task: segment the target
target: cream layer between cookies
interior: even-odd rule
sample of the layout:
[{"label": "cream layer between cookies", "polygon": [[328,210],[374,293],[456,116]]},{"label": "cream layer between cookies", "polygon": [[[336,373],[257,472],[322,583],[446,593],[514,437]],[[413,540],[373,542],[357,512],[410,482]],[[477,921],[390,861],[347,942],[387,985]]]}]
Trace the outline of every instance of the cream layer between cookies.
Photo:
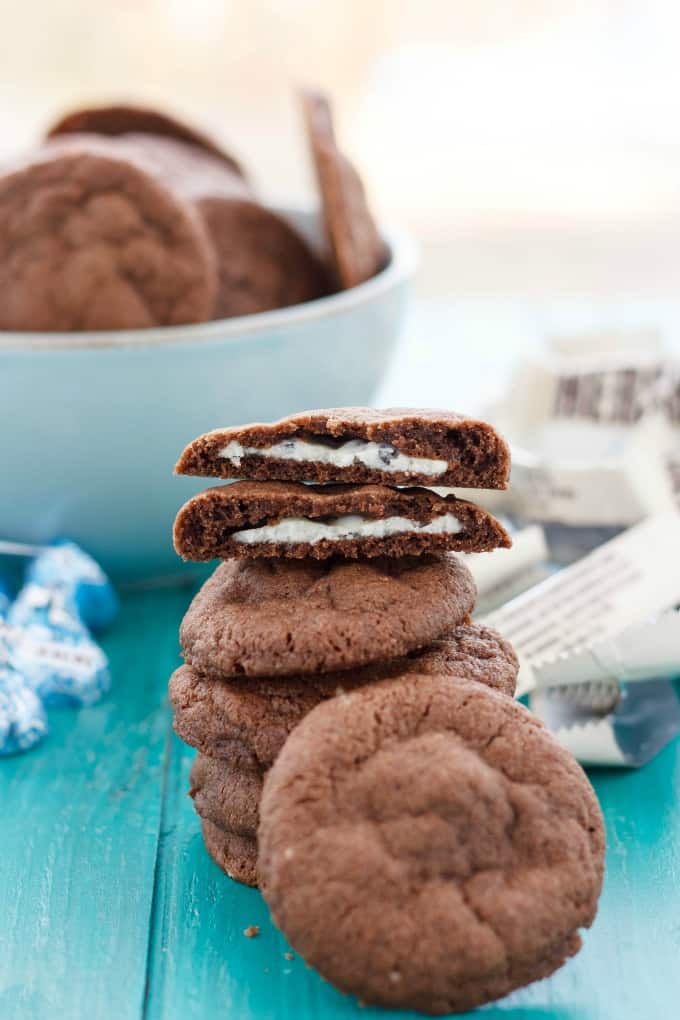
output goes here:
[{"label": "cream layer between cookies", "polygon": [[319,464],[330,464],[339,468],[345,468],[360,463],[369,468],[385,471],[426,474],[435,477],[444,473],[448,466],[447,461],[407,455],[389,443],[378,443],[356,439],[345,442],[338,446],[304,439],[291,438],[279,441],[267,447],[247,447],[235,440],[230,441],[219,452],[220,457],[232,461],[238,467],[244,457],[253,456]]},{"label": "cream layer between cookies", "polygon": [[270,542],[283,543],[313,543],[323,540],[339,541],[372,537],[383,538],[394,535],[415,533],[422,534],[458,534],[464,527],[455,515],[447,513],[434,518],[426,523],[399,516],[384,518],[376,518],[352,514],[341,515],[327,521],[313,520],[305,518],[286,518],[275,524],[233,532],[231,539],[246,544],[257,544]]}]

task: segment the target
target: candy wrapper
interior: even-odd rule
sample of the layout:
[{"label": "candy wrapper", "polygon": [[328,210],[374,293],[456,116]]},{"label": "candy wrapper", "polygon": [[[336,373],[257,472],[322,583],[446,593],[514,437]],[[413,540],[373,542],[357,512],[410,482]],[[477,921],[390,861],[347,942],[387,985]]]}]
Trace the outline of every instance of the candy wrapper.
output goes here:
[{"label": "candy wrapper", "polygon": [[117,610],[117,599],[109,581],[95,562],[73,543],[61,542],[40,551],[27,570],[25,583],[14,602],[0,585],[0,755],[28,749],[48,731],[43,705],[91,705],[110,688],[110,675],[107,658],[90,634],[88,627],[98,628],[110,623]]},{"label": "candy wrapper", "polygon": [[515,531],[507,520],[505,523],[512,534],[512,547],[508,549],[499,549],[489,552],[468,554],[462,556],[472,573],[477,587],[477,613],[490,612],[539,582],[552,572],[546,564],[549,555],[543,528],[538,525],[532,525]]},{"label": "candy wrapper", "polygon": [[47,734],[47,720],[44,708],[39,698],[27,685],[10,661],[10,647],[4,636],[3,624],[11,602],[9,592],[0,578],[0,756],[8,755],[27,750],[42,739]]},{"label": "candy wrapper", "polygon": [[[108,626],[114,619],[118,610],[118,601],[113,586],[96,561],[71,541],[59,541],[41,551],[28,567],[24,583],[52,592],[55,600],[60,599],[65,611],[95,632]],[[15,605],[13,612],[14,622],[20,623],[20,609]]]},{"label": "candy wrapper", "polygon": [[12,662],[29,685],[46,705],[90,705],[97,701],[109,690],[111,681],[107,658],[101,648],[92,640],[86,627],[68,608],[65,594],[59,587],[52,589],[30,582],[23,587],[8,613],[9,634]]},{"label": "candy wrapper", "polygon": [[47,733],[47,717],[41,700],[25,683],[22,677],[7,661],[3,661],[2,639],[0,637],[0,757],[27,750],[41,740]]},{"label": "candy wrapper", "polygon": [[677,504],[680,494],[680,367],[650,336],[640,334],[552,340],[545,355],[521,365],[503,402],[494,410],[494,420],[511,439],[513,463],[510,491],[497,497],[496,507],[525,519],[576,526],[627,526]]},{"label": "candy wrapper", "polygon": [[484,618],[483,622],[497,628],[514,644],[520,658],[518,694],[529,694],[531,708],[554,730],[558,738],[584,763],[613,765],[642,764],[680,730],[680,709],[674,685],[666,677],[680,672],[680,633],[676,608],[680,600],[680,511],[668,511],[640,523]]}]

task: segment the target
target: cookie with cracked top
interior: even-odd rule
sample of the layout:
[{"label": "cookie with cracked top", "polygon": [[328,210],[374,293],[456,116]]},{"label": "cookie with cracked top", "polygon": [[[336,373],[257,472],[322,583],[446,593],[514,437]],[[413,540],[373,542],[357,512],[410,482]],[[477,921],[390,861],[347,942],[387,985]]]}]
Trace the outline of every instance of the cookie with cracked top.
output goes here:
[{"label": "cookie with cracked top", "polygon": [[86,133],[115,137],[135,133],[173,139],[205,150],[222,161],[234,172],[243,177],[244,171],[238,161],[208,136],[176,118],[155,109],[125,104],[115,104],[106,106],[80,108],[62,116],[47,132],[48,138],[75,133],[79,134]]},{"label": "cookie with cracked top", "polygon": [[362,688],[315,707],[295,729],[266,777],[260,811],[258,872],[274,920],[304,959],[341,990],[358,996],[363,1002],[439,1014],[468,1010],[551,973],[581,947],[580,931],[594,920],[603,876],[604,833],[600,808],[586,776],[572,757],[525,707],[475,683],[452,685],[446,677],[413,675]]},{"label": "cookie with cracked top", "polygon": [[229,761],[198,754],[191,768],[189,794],[193,801],[197,814],[223,829],[234,834],[256,839],[259,814],[259,802],[262,790],[262,771],[240,767]]},{"label": "cookie with cracked top", "polygon": [[490,424],[446,410],[407,408],[376,409],[349,407],[304,411],[272,423],[258,423],[217,429],[196,438],[183,450],[175,469],[175,473],[220,478],[238,478],[317,482],[372,483],[403,486],[414,485],[506,489],[509,480],[510,456],[508,445]]},{"label": "cookie with cracked top", "polygon": [[453,495],[441,496],[426,488],[399,489],[381,485],[348,485],[314,486],[291,482],[243,481],[208,489],[192,497],[177,513],[173,532],[175,550],[185,560],[204,561],[216,558],[251,558],[272,557],[325,559],[335,555],[349,558],[414,555],[441,551],[482,552],[512,545],[507,531],[488,511]]},{"label": "cookie with cracked top", "polygon": [[290,676],[342,670],[402,656],[435,640],[466,619],[474,607],[476,589],[468,566],[450,554],[351,561],[341,560],[231,560],[223,562],[195,596],[180,627],[180,638],[185,661],[199,671],[214,676]]},{"label": "cookie with cracked top", "polygon": [[217,256],[218,288],[213,318],[224,318],[255,313],[305,302],[325,295],[328,291],[327,275],[321,261],[294,227],[283,217],[257,199],[247,182],[213,153],[171,138],[145,134],[126,134],[117,139],[118,144],[129,149],[131,157],[145,160],[167,186],[196,208],[205,225]]},{"label": "cookie with cracked top", "polygon": [[111,139],[88,136],[62,136],[4,170],[0,180],[0,329],[55,331],[90,330],[161,326],[204,321],[213,315],[218,282],[215,253],[199,213],[146,167],[133,160]]},{"label": "cookie with cracked top", "polygon": [[246,885],[254,887],[258,886],[257,865],[257,839],[226,831],[207,819],[202,819],[201,825],[204,842],[209,854],[218,866],[232,879]]},{"label": "cookie with cracked top", "polygon": [[174,714],[174,728],[182,740],[210,756],[225,759],[245,773],[262,772],[271,766],[288,736],[304,716],[320,702],[378,680],[410,673],[447,675],[455,683],[476,680],[510,697],[514,695],[518,670],[517,657],[509,642],[492,629],[481,625],[463,624],[425,648],[398,659],[334,673],[289,677],[238,678],[232,681],[202,675],[187,664],[176,670],[169,683],[169,695]]},{"label": "cookie with cracked top", "polygon": [[335,137],[330,104],[327,96],[316,90],[305,89],[300,92],[305,123],[319,188],[323,218],[330,258],[336,279],[341,289],[348,289],[368,280],[381,270],[387,261],[387,251],[370,211],[362,181],[355,168],[339,149]]}]

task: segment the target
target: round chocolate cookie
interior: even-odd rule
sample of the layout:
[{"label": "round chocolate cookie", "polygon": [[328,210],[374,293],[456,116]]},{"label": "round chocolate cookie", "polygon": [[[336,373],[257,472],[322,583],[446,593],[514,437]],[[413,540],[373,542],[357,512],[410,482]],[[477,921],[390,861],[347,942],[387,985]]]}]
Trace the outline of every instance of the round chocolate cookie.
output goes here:
[{"label": "round chocolate cookie", "polygon": [[447,677],[413,675],[368,686],[317,706],[293,732],[265,780],[260,812],[258,871],[274,920],[299,953],[342,991],[355,994],[364,1002],[437,1014],[471,1009],[552,972],[580,948],[579,929],[593,922],[603,875],[604,834],[601,813],[594,793],[578,763],[522,705],[474,683],[452,685]]},{"label": "round chocolate cookie", "polygon": [[476,589],[469,569],[452,555],[425,556],[359,561],[328,560],[324,561],[235,560],[222,563],[195,597],[181,625],[180,638],[186,662],[201,672],[221,676],[286,676],[341,670],[401,656],[425,646],[465,620],[475,604]]},{"label": "round chocolate cookie", "polygon": [[137,133],[177,140],[202,149],[214,155],[240,176],[244,176],[243,169],[236,159],[228,153],[211,138],[178,119],[154,109],[123,104],[83,108],[67,113],[49,128],[48,138],[73,133],[81,134],[85,133],[116,137]]},{"label": "round chocolate cookie", "polygon": [[190,775],[191,787],[189,793],[193,799],[196,812],[203,818],[223,829],[236,834],[255,838],[259,820],[259,804],[262,788],[262,773],[253,769],[239,768],[228,761],[199,754],[194,761]]},{"label": "round chocolate cookie", "polygon": [[110,139],[70,136],[53,141],[0,175],[0,330],[78,331],[161,326],[204,321],[212,316],[218,288],[216,256],[201,218],[195,209]]},{"label": "round chocolate cookie", "polygon": [[290,223],[257,200],[248,183],[212,152],[170,138],[132,133],[122,136],[118,145],[128,148],[133,158],[145,160],[163,182],[198,211],[210,237],[217,257],[218,289],[213,318],[250,314],[311,300],[327,294],[329,288],[325,270],[320,260]]},{"label": "round chocolate cookie", "polygon": [[442,496],[427,488],[403,488],[369,484],[341,485],[317,485],[278,481],[241,481],[208,489],[190,498],[179,511],[174,523],[173,538],[176,552],[185,559],[199,561],[239,558],[259,558],[326,559],[338,556],[351,559],[411,555],[449,551],[469,553],[511,547],[511,539],[502,524],[483,508],[452,495]]},{"label": "round chocolate cookie", "polygon": [[257,868],[257,844],[255,839],[245,836],[225,831],[207,819],[203,819],[201,824],[204,842],[207,850],[215,862],[230,878],[247,885],[255,887],[258,885]]},{"label": "round chocolate cookie", "polygon": [[510,697],[514,695],[518,670],[517,658],[510,644],[493,629],[478,625],[462,624],[439,640],[402,658],[341,672],[308,676],[217,679],[203,675],[186,664],[174,672],[169,685],[170,700],[174,711],[174,727],[181,739],[210,756],[227,759],[235,766],[248,770],[269,768],[292,730],[305,715],[321,701],[371,682],[408,673],[448,675],[452,682],[476,680]]}]

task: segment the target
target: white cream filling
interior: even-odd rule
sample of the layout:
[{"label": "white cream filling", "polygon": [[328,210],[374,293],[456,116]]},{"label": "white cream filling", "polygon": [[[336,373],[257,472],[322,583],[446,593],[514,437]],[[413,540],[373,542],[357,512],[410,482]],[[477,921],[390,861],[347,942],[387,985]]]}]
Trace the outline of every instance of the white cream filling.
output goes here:
[{"label": "white cream filling", "polygon": [[435,476],[445,473],[447,466],[446,460],[412,456],[405,454],[390,444],[365,441],[357,439],[348,441],[337,447],[304,439],[293,438],[282,440],[268,447],[246,447],[234,439],[219,451],[219,456],[230,460],[239,468],[243,457],[252,455],[283,460],[329,464],[339,468],[344,468],[359,464],[382,471],[413,473]]},{"label": "white cream filling", "polygon": [[464,528],[459,520],[453,513],[446,513],[435,518],[426,524],[399,516],[378,519],[354,514],[341,515],[326,521],[312,520],[305,518],[286,518],[275,524],[234,532],[231,537],[236,541],[246,544],[255,544],[271,542],[290,543],[314,543],[324,539],[338,541],[371,537],[384,538],[389,536],[414,533],[423,534],[457,534]]}]

